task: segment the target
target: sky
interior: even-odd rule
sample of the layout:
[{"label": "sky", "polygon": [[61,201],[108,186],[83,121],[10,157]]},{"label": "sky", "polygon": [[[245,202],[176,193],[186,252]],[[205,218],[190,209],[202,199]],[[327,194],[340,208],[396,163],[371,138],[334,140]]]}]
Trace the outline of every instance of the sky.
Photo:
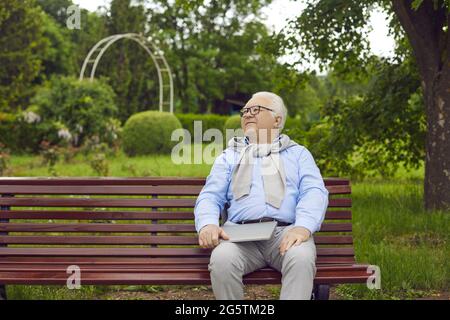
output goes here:
[{"label": "sky", "polygon": [[[374,54],[385,57],[392,57],[393,55],[395,44],[393,38],[388,35],[388,24],[386,15],[382,12],[376,9],[372,14],[370,20],[370,25],[372,30],[369,34],[369,39],[371,47],[371,50]],[[266,17],[266,24],[271,30],[278,31],[282,29],[286,24],[288,20],[298,16],[304,7],[303,1],[281,0],[274,0],[271,4],[262,10],[263,13]],[[108,6],[109,0],[73,0],[73,2],[81,7],[94,12],[99,6]],[[284,62],[291,62],[296,59],[295,55],[282,57],[280,60]],[[318,71],[318,66],[313,66],[311,67]]]}]

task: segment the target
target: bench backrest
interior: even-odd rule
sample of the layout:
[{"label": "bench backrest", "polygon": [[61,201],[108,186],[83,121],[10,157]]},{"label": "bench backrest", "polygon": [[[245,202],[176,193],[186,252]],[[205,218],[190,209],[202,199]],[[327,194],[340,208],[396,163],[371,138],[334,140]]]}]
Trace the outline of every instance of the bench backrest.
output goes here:
[{"label": "bench backrest", "polygon": [[[198,241],[193,222],[193,209],[195,201],[205,182],[203,178],[0,178],[0,246],[19,247],[91,247],[174,248],[198,247]],[[352,264],[354,260],[351,217],[350,183],[348,179],[329,178],[323,180],[330,193],[329,207],[322,228],[314,237],[318,250],[318,264]]]}]

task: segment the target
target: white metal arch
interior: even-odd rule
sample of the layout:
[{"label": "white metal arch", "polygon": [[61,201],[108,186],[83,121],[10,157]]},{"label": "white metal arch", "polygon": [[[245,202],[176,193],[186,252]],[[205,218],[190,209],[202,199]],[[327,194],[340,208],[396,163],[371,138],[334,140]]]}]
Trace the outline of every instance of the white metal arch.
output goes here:
[{"label": "white metal arch", "polygon": [[[133,33],[128,33],[126,34],[118,34],[107,37],[101,40],[90,50],[83,63],[80,73],[79,79],[82,80],[89,66],[91,66],[89,78],[93,81],[98,64],[106,50],[113,44],[119,40],[124,39],[129,39],[136,42],[148,53],[156,67],[159,84],[159,111],[163,111],[165,105],[169,105],[169,109],[170,113],[173,113],[173,97],[174,93],[173,84],[173,78],[171,70],[164,56],[163,51],[158,48],[152,40],[151,37],[147,38],[141,35]],[[165,90],[167,87],[169,91]]]}]

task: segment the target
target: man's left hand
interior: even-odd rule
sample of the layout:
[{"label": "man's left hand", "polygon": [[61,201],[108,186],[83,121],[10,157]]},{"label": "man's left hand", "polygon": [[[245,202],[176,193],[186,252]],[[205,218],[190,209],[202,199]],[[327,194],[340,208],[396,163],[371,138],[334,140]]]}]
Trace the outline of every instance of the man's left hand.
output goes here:
[{"label": "man's left hand", "polygon": [[282,256],[286,253],[289,248],[293,246],[296,246],[309,239],[311,235],[311,233],[307,228],[298,226],[299,227],[294,227],[286,232],[281,242],[280,248],[280,252]]}]

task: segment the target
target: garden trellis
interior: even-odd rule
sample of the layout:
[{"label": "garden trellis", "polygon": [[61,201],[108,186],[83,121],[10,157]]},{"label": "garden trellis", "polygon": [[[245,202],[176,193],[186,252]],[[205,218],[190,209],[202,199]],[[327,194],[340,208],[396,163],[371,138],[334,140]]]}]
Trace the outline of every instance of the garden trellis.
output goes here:
[{"label": "garden trellis", "polygon": [[170,113],[173,113],[173,97],[174,93],[173,82],[173,76],[168,63],[164,56],[164,52],[160,49],[157,46],[150,36],[147,38],[139,34],[133,33],[128,33],[124,34],[118,34],[106,37],[95,44],[89,52],[84,61],[81,69],[79,79],[83,80],[86,73],[90,68],[89,80],[93,81],[98,64],[106,51],[112,44],[122,39],[128,39],[137,42],[150,56],[156,68],[158,77],[159,87],[159,111],[163,111],[165,106],[168,106]]}]

